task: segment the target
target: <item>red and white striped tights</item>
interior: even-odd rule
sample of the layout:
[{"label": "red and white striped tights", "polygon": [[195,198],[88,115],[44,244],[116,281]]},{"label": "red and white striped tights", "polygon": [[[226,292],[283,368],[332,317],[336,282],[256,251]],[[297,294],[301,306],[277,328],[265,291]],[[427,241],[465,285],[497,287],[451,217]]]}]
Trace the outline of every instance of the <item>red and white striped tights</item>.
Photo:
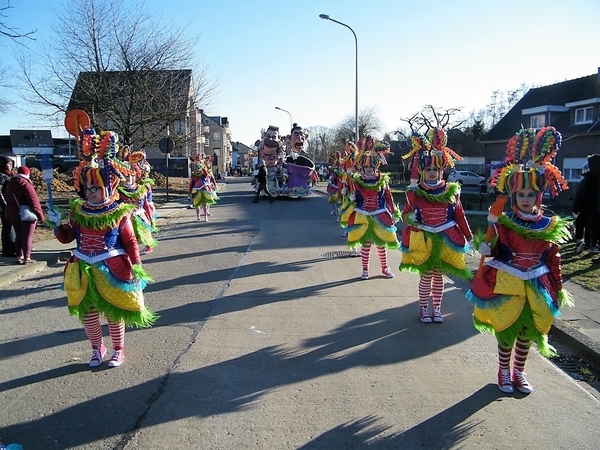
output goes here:
[{"label": "red and white striped tights", "polygon": [[[98,349],[102,346],[103,340],[102,330],[99,319],[99,314],[97,310],[93,309],[84,317],[84,329],[93,349]],[[123,321],[116,323],[107,318],[107,321],[109,333],[112,343],[112,348],[115,350],[122,350],[124,345],[125,325]]]},{"label": "red and white striped tights", "polygon": [[[363,271],[368,271],[369,267],[370,254],[370,250],[373,242],[368,242],[363,245],[361,251],[361,255]],[[387,268],[387,252],[385,247],[376,246],[382,271]]]},{"label": "red and white striped tights", "polygon": [[[517,338],[514,347],[513,369],[523,372],[531,345],[531,341],[520,338]],[[506,369],[510,370],[510,363],[513,348],[504,348],[499,345],[498,348],[498,353],[499,369]]]},{"label": "red and white striped tights", "polygon": [[432,271],[421,276],[419,283],[419,295],[420,307],[428,309],[429,299],[430,295],[432,299],[432,305],[435,309],[441,307],[442,299],[444,288],[443,274],[436,267]]}]

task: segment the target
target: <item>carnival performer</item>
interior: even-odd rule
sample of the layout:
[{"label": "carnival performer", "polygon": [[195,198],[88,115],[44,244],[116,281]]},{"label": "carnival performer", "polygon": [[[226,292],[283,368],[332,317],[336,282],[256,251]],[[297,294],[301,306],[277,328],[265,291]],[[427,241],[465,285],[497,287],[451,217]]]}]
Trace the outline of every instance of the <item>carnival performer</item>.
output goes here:
[{"label": "carnival performer", "polygon": [[146,254],[152,252],[158,243],[152,234],[159,231],[155,224],[156,211],[152,199],[152,192],[150,184],[145,178],[143,170],[140,163],[146,159],[143,151],[135,151],[128,154],[123,164],[130,169],[125,175],[122,183],[118,188],[120,202],[124,202],[136,206],[133,215],[133,225],[136,238],[140,247],[140,254]]},{"label": "carnival performer", "polygon": [[150,279],[142,267],[131,217],[135,205],[117,202],[118,194],[117,187],[127,170],[115,157],[118,137],[114,132],[97,133],[92,129],[84,129],[80,141],[81,161],[73,176],[77,192],[84,192],[85,198],[70,199],[70,209],[66,216],[67,222],[63,224],[60,210],[49,209],[48,221],[54,228],[55,235],[60,242],[69,243],[76,239],[77,247],[65,266],[63,287],[67,294],[69,313],[81,320],[92,347],[92,354],[89,364],[91,368],[102,364],[106,352],[99,318],[102,314],[106,318],[113,351],[107,366],[114,367],[120,366],[124,360],[125,326],[150,327],[157,319],[157,315],[145,307],[143,290]]},{"label": "carnival performer", "polygon": [[[567,220],[554,216],[544,216],[541,201],[545,191],[555,196],[568,187],[561,173],[551,162],[561,145],[561,134],[553,127],[545,127],[536,132],[532,129],[522,129],[508,141],[506,158],[497,166],[489,184],[501,193],[488,214],[489,226],[485,241],[478,246],[481,256],[493,256],[477,273],[466,298],[475,304],[473,319],[476,328],[496,336],[498,343],[498,388],[505,393],[513,393],[515,387],[522,393],[529,394],[533,389],[525,377],[524,369],[532,341],[537,344],[539,352],[545,356],[552,356],[555,350],[547,343],[547,335],[560,307],[572,304],[572,296],[563,289],[560,262],[559,244],[570,239]],[[511,211],[503,214],[502,207],[510,199]]]},{"label": "carnival performer", "polygon": [[[359,151],[355,143],[351,141],[348,141],[345,146],[344,153],[340,160],[341,175],[338,179],[338,192],[339,198],[337,202],[339,206],[338,217],[338,221],[345,223],[348,221],[348,216],[343,217],[344,211],[348,214],[351,210],[350,206],[352,202],[349,198],[349,196],[352,192],[352,185],[351,181],[355,171],[355,164]],[[343,236],[347,237],[348,231],[344,226]],[[355,247],[352,252],[358,252],[359,248]]]},{"label": "carnival performer", "polygon": [[341,198],[339,192],[339,184],[342,174],[341,168],[339,167],[341,159],[341,152],[337,151],[332,158],[331,163],[328,167],[326,176],[327,182],[327,188],[328,202],[331,206],[331,210],[330,214],[334,216],[339,222],[339,208],[341,204]]},{"label": "carnival performer", "polygon": [[[463,159],[446,146],[447,139],[443,129],[433,128],[428,133],[428,137],[415,133],[411,136],[412,150],[402,158],[412,157],[411,170],[411,187],[406,193],[406,202],[402,214],[402,220],[407,224],[403,230],[401,247],[402,255],[400,270],[414,272],[420,275],[419,288],[419,319],[424,323],[443,323],[441,309],[444,290],[444,273],[448,273],[463,279],[471,279],[472,275],[466,264],[466,254],[470,246],[472,234],[460,200],[460,184],[447,182],[441,177],[447,166],[454,167],[454,160]],[[430,296],[432,300],[432,315],[430,315],[429,302]]]},{"label": "carnival performer", "polygon": [[214,204],[219,200],[216,190],[216,182],[214,177],[210,168],[212,160],[211,156],[204,158],[202,155],[198,154],[191,158],[190,169],[191,167],[191,175],[188,190],[189,194],[188,199],[196,210],[197,221],[201,221],[203,212],[203,219],[206,223],[210,214],[209,207]]},{"label": "carnival performer", "polygon": [[387,249],[399,249],[399,244],[396,234],[397,230],[395,224],[399,218],[399,211],[393,200],[389,184],[389,174],[380,172],[379,167],[386,164],[385,154],[389,152],[390,146],[385,142],[378,142],[369,135],[359,142],[359,152],[356,161],[358,172],[352,175],[349,181],[350,193],[348,197],[351,203],[345,206],[342,216],[341,225],[348,230],[347,240],[349,248],[353,249],[361,246],[362,274],[360,279],[367,280],[369,276],[369,269],[370,251],[372,244],[376,246],[383,276],[387,278],[393,278],[394,276],[387,264]]},{"label": "carnival performer", "polygon": [[151,168],[152,168],[147,158],[146,151],[142,148],[141,150],[135,151],[130,154],[130,162],[136,167],[137,183],[140,185],[145,186],[146,190],[146,200],[143,206],[146,216],[150,219],[153,230],[158,231],[156,224],[156,220],[158,216],[153,200],[153,188],[156,182],[150,176]]}]

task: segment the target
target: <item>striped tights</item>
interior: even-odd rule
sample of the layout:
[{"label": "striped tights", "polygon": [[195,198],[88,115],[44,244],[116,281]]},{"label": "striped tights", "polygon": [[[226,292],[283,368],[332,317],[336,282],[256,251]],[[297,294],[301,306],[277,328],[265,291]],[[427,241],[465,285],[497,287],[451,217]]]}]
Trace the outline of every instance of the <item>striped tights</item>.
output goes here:
[{"label": "striped tights", "polygon": [[[99,312],[93,308],[84,318],[84,329],[93,349],[100,349],[103,343],[103,337],[102,330],[99,319]],[[123,321],[116,323],[107,317],[108,329],[112,344],[113,350],[122,350],[124,346],[125,325]]]},{"label": "striped tights", "polygon": [[[363,271],[368,271],[369,267],[370,255],[370,250],[373,242],[368,242],[362,245],[361,253],[362,265]],[[385,247],[380,246],[376,246],[382,271],[387,268],[387,252]]]},{"label": "striped tights", "polygon": [[[519,338],[518,337],[514,346],[513,369],[523,372],[531,345],[531,341]],[[498,348],[498,356],[499,368],[510,370],[510,362],[513,349],[511,348],[504,348],[499,345]]]},{"label": "striped tights", "polygon": [[420,307],[428,308],[429,298],[431,295],[433,307],[437,308],[441,307],[443,293],[444,291],[443,273],[437,269],[433,269],[432,271],[421,276],[419,283],[419,295]]}]

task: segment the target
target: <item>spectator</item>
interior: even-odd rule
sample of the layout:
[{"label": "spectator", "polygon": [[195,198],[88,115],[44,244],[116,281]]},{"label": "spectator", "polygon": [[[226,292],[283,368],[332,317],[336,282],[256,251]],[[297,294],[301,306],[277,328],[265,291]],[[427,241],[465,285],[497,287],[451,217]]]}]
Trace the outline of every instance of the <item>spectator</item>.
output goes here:
[{"label": "spectator", "polygon": [[258,186],[255,197],[252,201],[254,203],[258,203],[261,192],[264,191],[269,197],[269,202],[272,203],[274,202],[274,198],[268,190],[267,187],[267,180],[268,172],[264,160],[260,160],[260,164],[256,178],[257,180]]},{"label": "spectator", "polygon": [[576,192],[572,210],[575,221],[576,254],[579,254],[586,248],[595,250],[598,237],[593,235],[592,231],[592,227],[594,216],[594,208],[589,206],[597,204],[598,190],[598,174],[590,174],[590,168],[587,161],[582,168],[582,179],[579,184]]},{"label": "spectator", "polygon": [[17,264],[23,264],[36,262],[31,257],[33,235],[36,227],[37,221],[24,221],[20,219],[19,209],[20,205],[28,205],[37,217],[38,221],[44,221],[44,215],[39,200],[32,183],[29,178],[30,170],[27,166],[19,166],[17,173],[7,184],[5,191],[6,207],[5,214],[6,218],[11,224],[15,231],[15,248],[17,259]]},{"label": "spectator", "polygon": [[5,156],[0,156],[0,217],[2,225],[1,239],[2,247],[2,256],[8,257],[12,257],[16,256],[15,247],[13,242],[11,239],[11,225],[5,217],[4,213],[6,206],[6,201],[4,196],[5,188],[8,182],[14,175],[13,168],[14,164],[13,160]]}]

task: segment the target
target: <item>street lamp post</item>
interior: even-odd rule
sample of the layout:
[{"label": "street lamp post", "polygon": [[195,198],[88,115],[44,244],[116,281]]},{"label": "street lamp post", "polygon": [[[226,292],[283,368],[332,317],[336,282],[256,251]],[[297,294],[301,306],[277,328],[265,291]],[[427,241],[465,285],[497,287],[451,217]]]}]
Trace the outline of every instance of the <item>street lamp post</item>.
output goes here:
[{"label": "street lamp post", "polygon": [[290,132],[293,126],[293,121],[292,116],[290,112],[277,106],[276,105],[275,109],[280,110],[287,113],[289,115],[290,119]]},{"label": "street lamp post", "polygon": [[351,31],[354,36],[355,42],[355,141],[358,145],[359,137],[358,100],[358,43],[356,34],[352,28],[346,24],[338,21],[329,17],[329,15],[324,14],[320,14],[319,17],[325,20],[329,20],[343,26],[347,28]]}]

